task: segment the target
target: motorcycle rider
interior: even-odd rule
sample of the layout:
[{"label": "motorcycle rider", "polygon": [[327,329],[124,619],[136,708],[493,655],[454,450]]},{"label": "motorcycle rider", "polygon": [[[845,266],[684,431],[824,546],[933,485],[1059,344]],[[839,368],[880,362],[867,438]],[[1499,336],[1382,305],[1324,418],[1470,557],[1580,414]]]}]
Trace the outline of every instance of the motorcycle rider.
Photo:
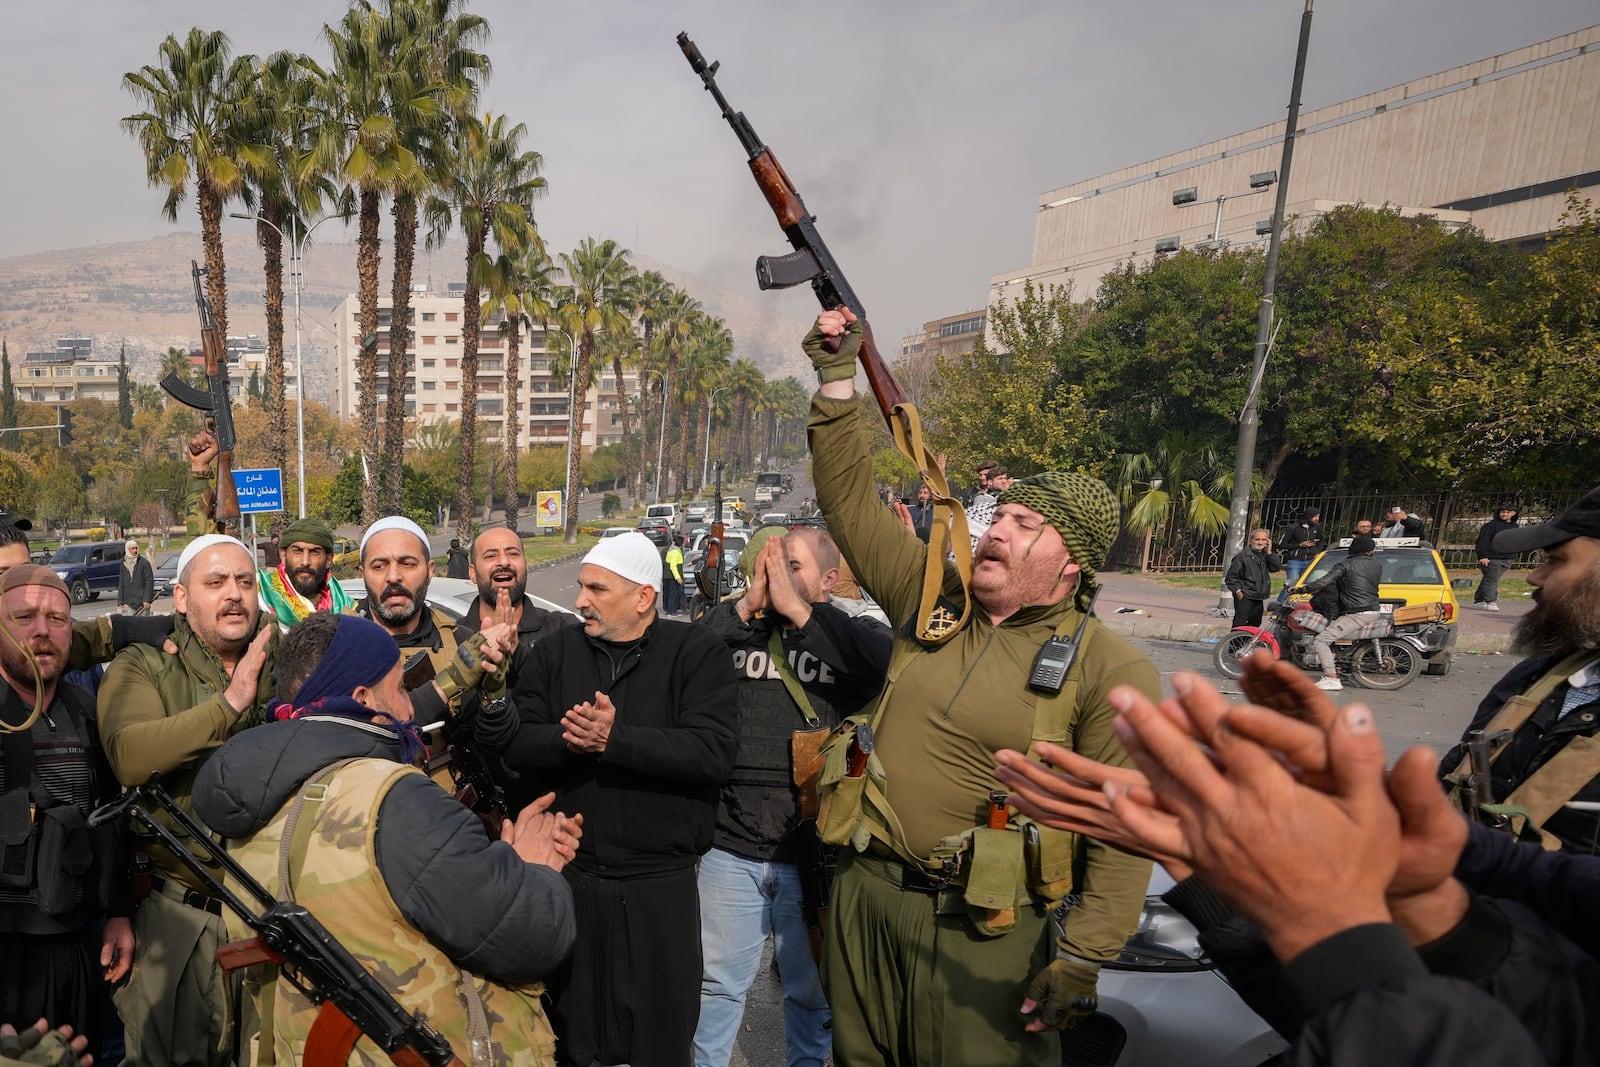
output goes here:
[{"label": "motorcycle rider", "polygon": [[1329,586],[1336,587],[1341,613],[1315,638],[1313,646],[1324,676],[1316,683],[1318,689],[1334,691],[1344,688],[1338,677],[1333,644],[1345,638],[1358,635],[1381,620],[1379,594],[1383,568],[1381,562],[1374,558],[1375,542],[1371,536],[1355,536],[1350,543],[1347,558],[1336,565],[1323,577],[1304,586],[1301,591],[1315,593]]}]

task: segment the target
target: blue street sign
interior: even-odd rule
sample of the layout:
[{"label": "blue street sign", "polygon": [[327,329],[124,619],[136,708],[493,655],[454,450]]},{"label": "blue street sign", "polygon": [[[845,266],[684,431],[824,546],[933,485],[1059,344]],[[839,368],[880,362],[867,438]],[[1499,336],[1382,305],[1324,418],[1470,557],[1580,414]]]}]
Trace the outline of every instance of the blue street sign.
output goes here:
[{"label": "blue street sign", "polygon": [[233,474],[241,514],[275,512],[283,510],[283,489],[281,468],[236,470]]}]

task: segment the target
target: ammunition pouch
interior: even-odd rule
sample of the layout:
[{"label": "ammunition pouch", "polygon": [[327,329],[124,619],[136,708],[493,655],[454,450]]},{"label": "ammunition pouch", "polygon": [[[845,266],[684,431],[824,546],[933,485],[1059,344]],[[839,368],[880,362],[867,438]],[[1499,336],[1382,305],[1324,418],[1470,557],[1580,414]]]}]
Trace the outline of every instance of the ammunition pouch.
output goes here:
[{"label": "ammunition pouch", "polygon": [[30,792],[27,788],[15,788],[0,795],[0,887],[11,889],[26,889],[32,885],[34,876],[33,815]]}]

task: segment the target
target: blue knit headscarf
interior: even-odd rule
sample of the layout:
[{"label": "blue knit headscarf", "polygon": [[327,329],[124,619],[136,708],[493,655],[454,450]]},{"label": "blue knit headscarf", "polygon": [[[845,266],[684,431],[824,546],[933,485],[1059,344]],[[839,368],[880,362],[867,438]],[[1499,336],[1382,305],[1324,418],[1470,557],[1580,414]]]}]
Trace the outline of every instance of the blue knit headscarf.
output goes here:
[{"label": "blue knit headscarf", "polygon": [[291,719],[306,716],[336,716],[371,722],[375,719],[395,733],[400,740],[402,762],[413,763],[424,755],[426,748],[414,724],[362,704],[352,696],[356,688],[376,685],[393,669],[400,656],[400,649],[392,636],[378,624],[356,615],[339,615],[334,637],[324,655],[295,694],[291,705],[279,704],[275,710],[277,719]]}]

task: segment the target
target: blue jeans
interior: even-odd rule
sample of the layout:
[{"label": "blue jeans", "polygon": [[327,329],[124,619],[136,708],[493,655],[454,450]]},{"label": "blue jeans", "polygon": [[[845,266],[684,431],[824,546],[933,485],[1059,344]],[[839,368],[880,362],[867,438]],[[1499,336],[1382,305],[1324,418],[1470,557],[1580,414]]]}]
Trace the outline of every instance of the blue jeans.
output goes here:
[{"label": "blue jeans", "polygon": [[1285,582],[1276,599],[1280,603],[1286,602],[1289,591],[1309,566],[1310,560],[1286,560],[1285,565]]},{"label": "blue jeans", "polygon": [[822,1067],[830,1050],[829,1011],[803,919],[799,875],[794,865],[752,860],[714,847],[702,857],[699,870],[703,964],[699,1022],[694,1038],[695,1067],[727,1067],[743,1016],[746,995],[760,964],[762,946],[769,933],[774,938],[777,963],[783,981],[786,1040],[790,1067]]}]

